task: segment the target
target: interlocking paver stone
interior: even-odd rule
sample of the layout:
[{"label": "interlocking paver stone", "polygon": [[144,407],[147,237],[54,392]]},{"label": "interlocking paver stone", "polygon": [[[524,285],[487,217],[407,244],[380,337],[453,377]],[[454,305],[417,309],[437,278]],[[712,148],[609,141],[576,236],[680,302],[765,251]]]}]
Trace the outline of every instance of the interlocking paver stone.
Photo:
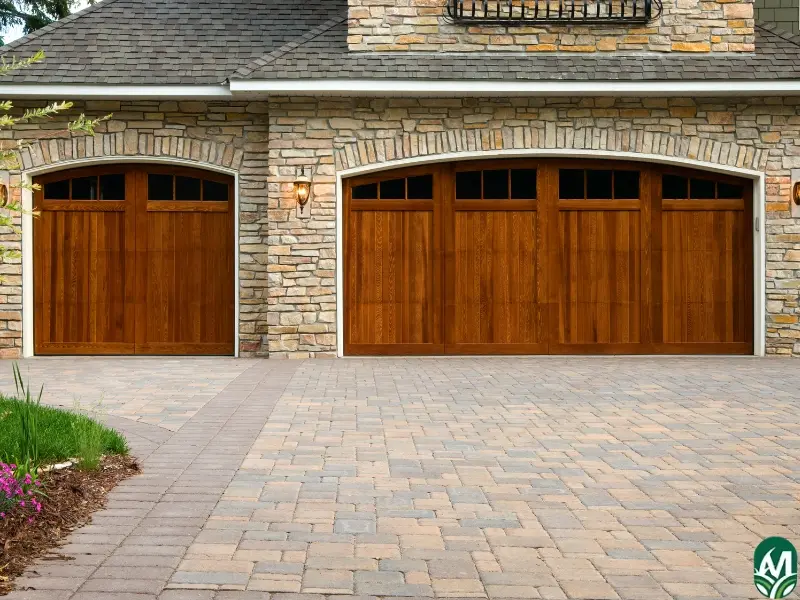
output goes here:
[{"label": "interlocking paver stone", "polygon": [[156,368],[152,379],[165,390],[159,393],[142,373],[152,364],[92,358],[80,363],[40,359],[23,363],[30,373],[65,372],[58,396],[110,385],[110,411],[144,459],[145,474],[121,484],[92,525],[76,532],[60,551],[74,557],[75,570],[32,570],[22,581],[33,589],[12,594],[9,600],[97,600],[218,600],[328,600],[345,594],[352,598],[403,597],[675,600],[685,598],[758,598],[752,583],[752,549],[766,535],[800,536],[800,414],[797,397],[800,376],[788,361],[741,358],[570,358],[351,359],[334,361],[246,361],[170,359],[171,370]]}]

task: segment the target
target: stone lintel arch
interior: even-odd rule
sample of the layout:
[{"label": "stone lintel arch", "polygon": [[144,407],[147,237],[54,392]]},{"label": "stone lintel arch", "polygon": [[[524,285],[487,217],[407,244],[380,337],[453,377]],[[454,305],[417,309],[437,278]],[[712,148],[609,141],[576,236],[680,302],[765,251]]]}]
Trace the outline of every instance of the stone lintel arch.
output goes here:
[{"label": "stone lintel arch", "polygon": [[175,136],[157,136],[152,133],[130,129],[120,132],[98,133],[94,136],[78,136],[32,139],[19,153],[21,171],[40,170],[49,166],[57,166],[64,163],[77,167],[83,161],[88,163],[95,159],[130,161],[138,159],[173,159],[198,168],[215,168],[238,172],[243,161],[244,151],[229,143]]},{"label": "stone lintel arch", "polygon": [[557,126],[555,122],[545,122],[543,127],[520,126],[489,129],[459,129],[440,132],[410,133],[386,139],[364,140],[343,145],[335,150],[336,171],[343,172],[368,171],[370,166],[389,169],[392,163],[404,164],[457,160],[459,154],[476,156],[480,154],[506,156],[535,154],[542,155],[565,156],[574,151],[574,156],[615,156],[629,160],[688,163],[700,168],[728,171],[749,171],[754,177],[766,169],[767,151],[750,146],[715,140],[707,137],[679,135],[630,129],[612,130],[593,127],[577,128]]}]

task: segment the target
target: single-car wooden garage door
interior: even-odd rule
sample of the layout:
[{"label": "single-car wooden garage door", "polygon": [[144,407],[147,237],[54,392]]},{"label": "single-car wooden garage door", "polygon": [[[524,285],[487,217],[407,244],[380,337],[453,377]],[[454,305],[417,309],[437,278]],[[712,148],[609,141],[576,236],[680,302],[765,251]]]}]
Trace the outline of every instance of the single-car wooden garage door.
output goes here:
[{"label": "single-car wooden garage door", "polygon": [[454,163],[393,171],[347,180],[345,188],[344,249],[344,350],[348,355],[478,354],[711,353],[749,354],[753,352],[753,245],[752,187],[750,182],[709,173],[631,163],[545,159]]},{"label": "single-car wooden garage door", "polygon": [[34,192],[35,208],[40,214],[34,221],[34,344],[36,354],[202,354],[229,355],[234,353],[234,277],[233,178],[208,171],[151,165],[118,165],[58,172],[35,179],[41,188]]}]

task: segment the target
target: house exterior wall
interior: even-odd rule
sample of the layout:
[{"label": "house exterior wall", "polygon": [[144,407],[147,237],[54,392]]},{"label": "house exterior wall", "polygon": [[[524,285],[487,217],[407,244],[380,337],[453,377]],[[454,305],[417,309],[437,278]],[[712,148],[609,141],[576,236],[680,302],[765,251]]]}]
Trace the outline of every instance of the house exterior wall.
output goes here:
[{"label": "house exterior wall", "polygon": [[754,16],[758,21],[774,24],[786,31],[795,34],[800,33],[800,8],[798,0],[754,0]]},{"label": "house exterior wall", "polygon": [[353,51],[451,51],[455,52],[482,51],[581,52],[643,51],[668,52],[752,52],[754,48],[753,0],[663,0],[663,15],[645,26],[539,26],[533,27],[471,26],[449,23],[446,17],[448,0],[349,0],[349,48]]},{"label": "house exterior wall", "polygon": [[[262,102],[222,103],[184,102],[88,102],[75,108],[90,115],[115,113],[94,138],[66,137],[61,119],[4,132],[6,143],[23,137],[34,142],[22,155],[24,170],[46,166],[76,166],[77,161],[99,157],[178,157],[199,167],[220,165],[239,172],[240,350],[242,356],[311,357],[335,355],[337,330],[336,251],[337,173],[360,166],[380,166],[411,157],[436,159],[439,154],[475,151],[542,149],[589,149],[695,159],[709,164],[746,168],[766,173],[767,353],[800,355],[800,220],[792,219],[789,206],[790,170],[800,166],[800,100],[774,98],[693,100],[688,98],[617,99],[613,98],[395,99],[291,97]],[[0,356],[18,356],[22,341],[21,265],[17,261],[0,266],[5,278],[0,287]],[[292,184],[302,169],[313,177],[309,219],[297,214]],[[6,245],[19,246],[19,233],[6,231],[1,234]]]},{"label": "house exterior wall", "polygon": [[[800,167],[800,111],[797,99],[726,99],[697,101],[687,98],[618,99],[609,98],[409,99],[342,99],[274,98],[270,103],[269,239],[273,242],[269,255],[269,356],[315,356],[335,353],[335,330],[336,172],[366,165],[378,165],[400,159],[479,150],[566,149],[593,149],[696,159],[714,165],[746,168],[766,173],[767,352],[771,354],[800,354],[800,220],[791,219],[789,205],[790,169]],[[313,172],[312,218],[299,220],[292,208],[292,182],[300,167]]]},{"label": "house exterior wall", "polygon": [[[237,172],[239,177],[239,246],[240,356],[266,355],[268,277],[267,272],[267,187],[268,139],[267,104],[258,102],[212,103],[193,101],[77,101],[73,110],[52,120],[22,125],[0,132],[5,145],[14,145],[22,138],[31,144],[21,152],[22,171],[44,167],[74,167],[92,159],[122,157],[129,159],[140,157],[159,159],[180,159],[197,168],[222,167]],[[4,278],[0,285],[0,357],[20,356],[22,346],[22,268],[20,260],[14,260],[0,266]],[[113,113],[112,120],[99,124],[96,137],[72,136],[65,132],[67,120],[82,112],[92,117]],[[0,233],[7,247],[20,249],[21,235],[19,231],[6,230]],[[15,110],[45,105],[48,100],[35,102],[15,101]],[[17,173],[11,180],[18,182],[20,178]]]}]

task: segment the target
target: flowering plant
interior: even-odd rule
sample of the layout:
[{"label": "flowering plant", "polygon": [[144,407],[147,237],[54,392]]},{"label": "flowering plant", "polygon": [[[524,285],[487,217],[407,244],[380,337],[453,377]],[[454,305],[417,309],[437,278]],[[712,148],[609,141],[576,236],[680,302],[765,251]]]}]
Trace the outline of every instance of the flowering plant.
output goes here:
[{"label": "flowering plant", "polygon": [[19,469],[17,465],[0,462],[0,521],[7,519],[14,514],[21,513],[28,516],[28,522],[32,522],[35,516],[41,512],[42,505],[38,498],[41,494],[40,488],[41,482],[32,475],[28,469]]}]

